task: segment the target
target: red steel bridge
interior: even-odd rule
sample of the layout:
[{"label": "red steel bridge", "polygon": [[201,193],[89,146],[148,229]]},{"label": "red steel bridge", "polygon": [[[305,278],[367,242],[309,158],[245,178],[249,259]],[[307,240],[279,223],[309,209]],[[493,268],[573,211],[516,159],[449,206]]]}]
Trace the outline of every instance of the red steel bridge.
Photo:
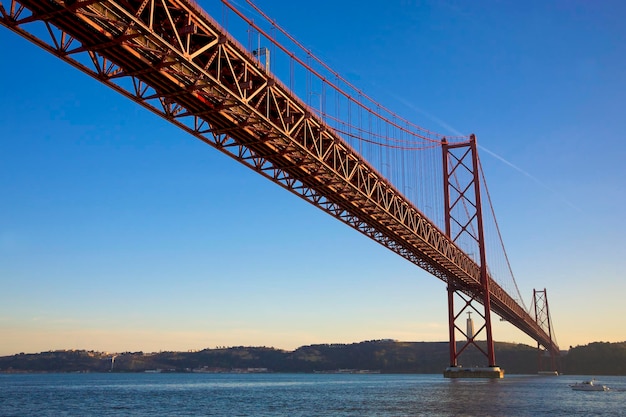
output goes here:
[{"label": "red steel bridge", "polygon": [[[546,291],[535,291],[530,309],[525,306],[511,272],[497,226],[489,200],[479,160],[475,135],[448,137],[421,128],[379,104],[317,58],[250,0],[243,7],[224,0],[206,0],[203,4],[218,3],[210,15],[192,0],[0,0],[0,23],[116,91],[309,202],[447,283],[450,338],[450,366],[456,370],[460,355],[471,345],[483,353],[492,369],[496,367],[491,320],[492,311],[535,340],[541,356],[558,357],[559,352],[550,321]],[[465,313],[477,313],[478,331],[457,324],[465,320]],[[213,16],[222,15],[221,25]]]}]

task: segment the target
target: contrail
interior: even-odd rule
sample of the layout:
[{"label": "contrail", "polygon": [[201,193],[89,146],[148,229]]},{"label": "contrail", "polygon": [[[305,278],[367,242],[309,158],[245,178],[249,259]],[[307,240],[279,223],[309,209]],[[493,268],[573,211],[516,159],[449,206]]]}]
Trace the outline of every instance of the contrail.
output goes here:
[{"label": "contrail", "polygon": [[499,155],[480,145],[478,145],[479,148],[490,155],[529,178],[539,185],[547,190],[559,198],[571,207],[581,212],[584,211],[578,207],[574,204],[565,198],[559,193],[537,178]]},{"label": "contrail", "polygon": [[[477,145],[480,149],[527,177],[560,199],[568,205],[578,211],[581,212],[584,211],[565,198],[559,193],[537,178],[499,155],[480,145]],[[422,114],[455,135],[460,136],[465,136],[460,131],[437,117],[423,110],[418,108],[403,98],[391,93],[396,99],[409,108],[417,112]]]},{"label": "contrail", "polygon": [[415,106],[403,98],[396,95],[392,93],[389,94],[409,108],[417,112],[422,114],[433,121],[446,129],[456,136],[467,136],[442,120],[427,112]]},{"label": "contrail", "polygon": [[487,153],[509,166],[531,179],[542,186],[548,189],[547,185],[543,184],[540,180],[533,176],[529,173],[518,167],[509,161],[505,159],[499,155],[480,145],[478,147]]}]

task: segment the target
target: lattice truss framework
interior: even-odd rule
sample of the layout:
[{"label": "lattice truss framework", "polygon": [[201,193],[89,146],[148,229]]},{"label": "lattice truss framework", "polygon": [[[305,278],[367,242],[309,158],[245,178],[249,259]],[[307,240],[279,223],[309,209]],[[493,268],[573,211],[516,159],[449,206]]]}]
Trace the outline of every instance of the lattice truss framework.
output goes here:
[{"label": "lattice truss framework", "polygon": [[[470,295],[480,292],[480,267],[448,238],[335,132],[329,128],[300,100],[260,65],[254,56],[223,31],[218,24],[189,0],[124,0],[114,1],[82,0],[12,0],[0,5],[1,23],[101,82],[330,214],[446,282],[454,282]],[[548,348],[553,347],[551,341],[526,312],[493,281],[491,285],[496,312]]]},{"label": "lattice truss framework", "polygon": [[556,342],[556,337],[552,326],[550,312],[548,303],[547,292],[545,288],[542,290],[533,290],[533,297],[531,310],[534,310],[535,320],[538,324],[550,337],[550,338]]}]

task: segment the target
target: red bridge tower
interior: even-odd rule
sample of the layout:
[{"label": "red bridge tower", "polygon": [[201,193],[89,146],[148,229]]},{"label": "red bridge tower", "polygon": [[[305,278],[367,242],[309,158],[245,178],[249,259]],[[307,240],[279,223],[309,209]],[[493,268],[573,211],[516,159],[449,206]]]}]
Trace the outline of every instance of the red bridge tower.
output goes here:
[{"label": "red bridge tower", "polygon": [[[490,279],[488,275],[486,257],[476,139],[472,133],[468,142],[449,144],[445,138],[442,142],[445,222],[446,234],[455,244],[462,238],[468,240],[478,249],[478,258],[474,259],[480,266],[480,288],[472,292],[451,279],[447,280],[449,324],[450,365],[444,372],[445,377],[456,378],[461,377],[502,378],[505,372],[496,365],[491,320],[491,310],[489,284]],[[487,359],[489,367],[479,368],[462,368],[458,362],[459,356],[470,346],[477,348]],[[483,320],[483,324],[472,334],[465,334],[463,327],[456,324],[464,312],[474,312]],[[458,312],[454,309],[455,298],[459,298],[462,306]],[[477,344],[477,337],[486,333],[486,343]],[[460,333],[466,338],[457,344],[456,332]],[[482,304],[483,308],[477,307],[475,301]]]}]

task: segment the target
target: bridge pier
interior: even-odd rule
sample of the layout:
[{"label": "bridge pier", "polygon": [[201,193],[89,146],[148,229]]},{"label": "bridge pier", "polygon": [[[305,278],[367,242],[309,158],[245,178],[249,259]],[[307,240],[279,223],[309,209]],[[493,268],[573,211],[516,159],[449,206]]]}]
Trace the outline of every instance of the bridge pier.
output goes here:
[{"label": "bridge pier", "polygon": [[484,367],[464,368],[460,366],[454,367],[448,367],[444,372],[444,378],[486,378],[499,379],[504,377],[504,370],[497,366],[491,367]]}]

